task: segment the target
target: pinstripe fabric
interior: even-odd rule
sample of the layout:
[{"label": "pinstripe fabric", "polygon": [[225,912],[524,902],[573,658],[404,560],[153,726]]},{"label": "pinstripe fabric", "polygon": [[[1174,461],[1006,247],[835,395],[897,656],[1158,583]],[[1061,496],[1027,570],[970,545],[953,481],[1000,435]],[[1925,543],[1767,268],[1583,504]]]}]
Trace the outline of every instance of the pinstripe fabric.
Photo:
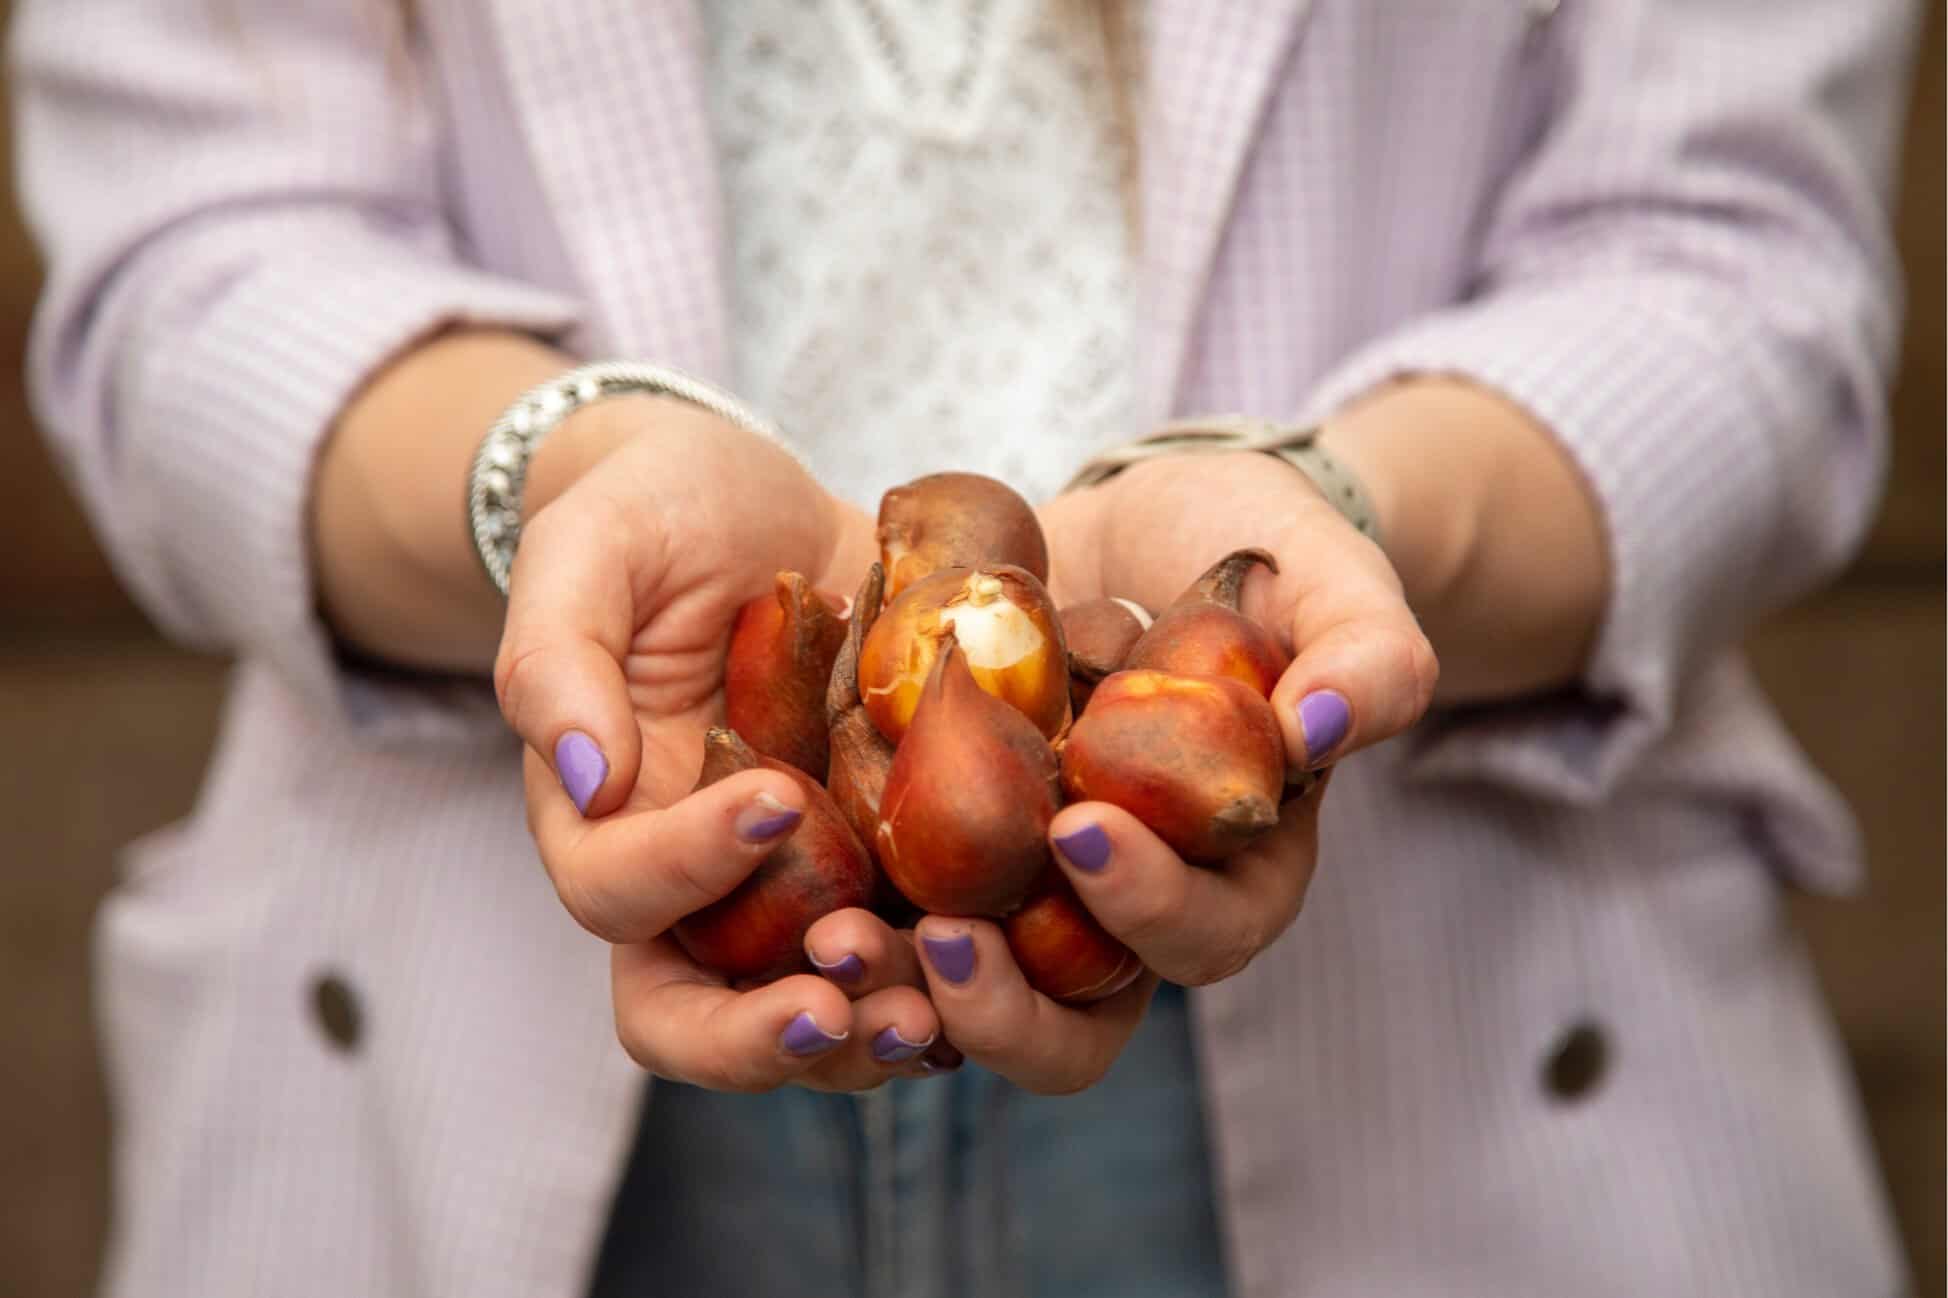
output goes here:
[{"label": "pinstripe fabric", "polygon": [[[1723,646],[1750,617],[1819,579],[1856,543],[1881,469],[1879,387],[1895,330],[1889,257],[1878,213],[1912,5],[1731,0],[1239,0],[1158,0],[1152,16],[1144,153],[1146,326],[1136,360],[1145,418],[1184,408],[1319,413],[1399,373],[1458,371],[1499,389],[1549,422],[1602,498],[1620,582],[1586,690],[1539,706],[1444,718],[1344,766],[1325,823],[1322,868],[1305,916],[1245,974],[1196,998],[1233,1273],[1243,1295],[1891,1295],[1902,1277],[1840,1054],[1777,898],[1781,879],[1838,888],[1859,868],[1853,829]],[[674,0],[420,1],[425,38],[409,79],[391,73],[371,12],[329,0],[29,0],[14,31],[24,192],[52,266],[31,367],[39,405],[129,584],[172,632],[242,654],[220,755],[192,821],[140,846],[99,927],[101,998],[120,1136],[112,1293],[572,1295],[579,1290],[630,1128],[636,1085],[609,1029],[602,950],[562,917],[523,834],[516,755],[480,689],[414,690],[338,670],[312,617],[301,520],[309,460],[335,408],[386,355],[445,320],[493,320],[723,376],[722,205],[709,153],[694,6]],[[1538,1069],[1567,1026],[1601,1023],[1613,1066],[1592,1096],[1552,1100]],[[366,1029],[357,1054],[335,1054],[307,1019],[308,987],[329,971],[357,990]]]}]

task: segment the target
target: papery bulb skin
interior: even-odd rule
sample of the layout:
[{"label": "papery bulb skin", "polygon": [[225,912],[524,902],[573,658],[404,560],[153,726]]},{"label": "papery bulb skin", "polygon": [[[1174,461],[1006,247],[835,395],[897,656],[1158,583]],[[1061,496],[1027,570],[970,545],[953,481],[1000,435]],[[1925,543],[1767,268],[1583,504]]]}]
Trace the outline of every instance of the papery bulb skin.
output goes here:
[{"label": "papery bulb skin", "polygon": [[1243,586],[1252,569],[1261,564],[1275,574],[1278,570],[1275,559],[1263,549],[1244,549],[1224,556],[1162,613],[1136,643],[1121,664],[1123,669],[1161,671],[1190,676],[1224,676],[1239,680],[1267,699],[1291,660],[1274,635],[1239,610]]},{"label": "papery bulb skin", "polygon": [[1137,603],[1119,598],[1104,598],[1073,605],[1060,611],[1060,619],[1069,652],[1071,713],[1080,716],[1096,684],[1121,668],[1133,646],[1153,623],[1153,617]]},{"label": "papery bulb skin", "polygon": [[858,658],[858,679],[862,700],[877,729],[890,743],[901,743],[946,638],[957,640],[975,683],[989,694],[1015,707],[1048,739],[1060,734],[1070,720],[1068,651],[1058,615],[1045,587],[1030,573],[1017,567],[997,565],[972,569],[954,568],[935,572],[890,601],[866,634]]},{"label": "papery bulb skin", "polygon": [[875,846],[882,871],[908,900],[930,914],[1003,917],[1019,906],[1037,877],[1053,863],[1046,832],[1060,804],[1058,761],[1045,737],[1018,711],[979,688],[951,633],[934,663],[911,726],[897,748],[884,792]]},{"label": "papery bulb skin", "polygon": [[836,599],[818,591],[800,573],[780,572],[773,592],[744,604],[734,624],[725,667],[725,722],[761,754],[789,764],[822,782],[828,773],[829,745],[825,700],[832,667],[848,630]]},{"label": "papery bulb skin", "polygon": [[1003,564],[1023,568],[1045,584],[1050,574],[1046,540],[1031,505],[1003,482],[977,474],[949,472],[925,476],[887,492],[881,499],[877,535],[886,572],[886,598],[891,599],[933,573],[948,568],[969,568]]},{"label": "papery bulb skin", "polygon": [[1284,787],[1284,738],[1268,702],[1248,686],[1230,677],[1176,675],[1148,670],[1124,670],[1104,680],[1069,733],[1061,752],[1064,791],[1072,801],[1100,800],[1129,812],[1189,861],[1210,865],[1236,853],[1274,826]]},{"label": "papery bulb skin", "polygon": [[718,727],[707,733],[699,789],[733,774],[761,766],[791,774],[805,794],[804,813],[798,827],[763,859],[753,872],[726,896],[677,922],[671,933],[687,953],[701,965],[736,983],[763,982],[810,969],[804,950],[805,935],[816,920],[838,909],[869,906],[874,893],[875,872],[865,849],[823,788],[795,767],[759,755],[733,731]]},{"label": "papery bulb skin", "polygon": [[1133,982],[1142,971],[1142,964],[1132,952],[1104,929],[1087,910],[1059,870],[1051,869],[1035,886],[1026,902],[1003,922],[1003,928],[1012,955],[1031,986],[1055,1000],[1075,1005],[1109,998]]},{"label": "papery bulb skin", "polygon": [[837,807],[863,843],[870,847],[877,829],[881,798],[894,753],[893,746],[878,732],[861,701],[858,683],[858,657],[865,636],[877,619],[882,601],[885,574],[880,564],[874,562],[854,600],[851,619],[830,676],[825,707],[830,739],[830,761],[827,786]]}]

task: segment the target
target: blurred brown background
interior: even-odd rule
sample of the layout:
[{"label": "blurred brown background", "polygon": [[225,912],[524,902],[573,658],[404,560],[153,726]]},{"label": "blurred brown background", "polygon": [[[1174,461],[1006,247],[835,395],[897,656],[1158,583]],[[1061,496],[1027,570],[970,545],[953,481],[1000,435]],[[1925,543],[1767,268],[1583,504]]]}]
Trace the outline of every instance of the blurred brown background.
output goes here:
[{"label": "blurred brown background", "polygon": [[[111,881],[114,848],[188,810],[213,736],[225,665],[163,645],[121,594],[30,426],[17,366],[0,367],[0,418],[10,427],[0,488],[0,734],[8,754],[0,780],[0,1072],[0,1289],[23,1298],[71,1298],[89,1292],[106,1223],[108,1118],[97,1065],[87,984],[90,913]],[[1761,673],[1787,718],[1865,821],[1874,872],[1866,894],[1851,902],[1802,902],[1797,911],[1846,1034],[1922,1295],[1943,1293],[1944,753],[1944,259],[1942,10],[1934,7],[1913,109],[1898,223],[1909,276],[1911,322],[1894,403],[1897,438],[1889,500],[1866,554],[1840,585],[1760,629],[1751,643]],[[0,208],[0,357],[21,354],[38,273],[15,211]]]}]

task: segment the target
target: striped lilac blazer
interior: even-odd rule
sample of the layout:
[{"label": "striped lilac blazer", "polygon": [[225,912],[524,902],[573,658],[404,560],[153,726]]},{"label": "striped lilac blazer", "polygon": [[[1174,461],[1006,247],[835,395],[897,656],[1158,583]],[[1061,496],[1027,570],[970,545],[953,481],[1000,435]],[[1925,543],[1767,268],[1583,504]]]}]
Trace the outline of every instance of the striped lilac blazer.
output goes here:
[{"label": "striped lilac blazer", "polygon": [[[1454,371],[1509,395],[1557,432],[1603,503],[1617,587],[1583,687],[1546,703],[1441,717],[1344,765],[1325,820],[1322,868],[1304,917],[1244,974],[1195,998],[1228,1245],[1243,1298],[1403,1295],[1886,1298],[1904,1279],[1839,1048],[1778,897],[1781,886],[1843,887],[1860,865],[1849,817],[1784,734],[1731,646],[1742,628],[1841,564],[1865,527],[1882,467],[1882,387],[1898,324],[1881,206],[1913,12],[1899,0],[1153,0],[1143,129],[1142,416],[1215,409],[1313,416],[1404,372]],[[338,407],[389,355],[447,321],[494,322],[557,335],[584,355],[645,357],[720,376],[726,365],[723,234],[693,4],[682,0],[422,0],[411,46],[348,0],[26,0],[12,36],[24,194],[52,270],[31,357],[39,409],[126,581],[167,630],[239,656],[220,749],[192,818],[139,844],[99,924],[99,990],[119,1139],[110,1293],[204,1297],[577,1294],[628,1142],[640,1080],[613,1040],[603,950],[561,912],[524,833],[518,756],[482,689],[410,687],[341,669],[314,614],[302,528],[309,464]]]}]

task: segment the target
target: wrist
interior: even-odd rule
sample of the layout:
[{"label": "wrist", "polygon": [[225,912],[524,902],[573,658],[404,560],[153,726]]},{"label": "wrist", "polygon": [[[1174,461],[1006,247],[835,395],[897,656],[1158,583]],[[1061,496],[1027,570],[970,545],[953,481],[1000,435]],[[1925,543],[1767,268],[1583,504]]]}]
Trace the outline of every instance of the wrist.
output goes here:
[{"label": "wrist", "polygon": [[1492,458],[1478,453],[1483,448],[1455,428],[1480,416],[1474,405],[1485,398],[1459,381],[1409,380],[1384,388],[1329,419],[1321,427],[1318,442],[1347,465],[1365,485],[1378,518],[1385,553],[1398,574],[1410,605],[1418,612],[1442,606],[1462,584],[1476,546]]}]

